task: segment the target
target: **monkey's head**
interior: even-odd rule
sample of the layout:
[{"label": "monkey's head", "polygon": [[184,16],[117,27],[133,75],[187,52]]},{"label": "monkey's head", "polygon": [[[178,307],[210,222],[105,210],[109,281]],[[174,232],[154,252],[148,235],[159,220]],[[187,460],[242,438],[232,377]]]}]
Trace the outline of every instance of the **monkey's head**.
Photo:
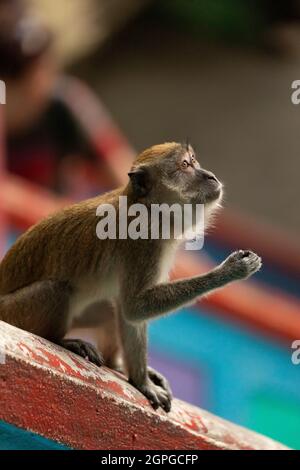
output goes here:
[{"label": "monkey's head", "polygon": [[151,203],[160,204],[164,203],[171,204],[177,203],[182,204],[204,204],[207,209],[213,210],[218,204],[222,197],[222,184],[213,173],[202,168],[192,147],[188,144],[182,144],[173,142],[154,146],[142,152],[137,158],[129,174],[130,180],[130,187],[136,201],[147,203]]}]

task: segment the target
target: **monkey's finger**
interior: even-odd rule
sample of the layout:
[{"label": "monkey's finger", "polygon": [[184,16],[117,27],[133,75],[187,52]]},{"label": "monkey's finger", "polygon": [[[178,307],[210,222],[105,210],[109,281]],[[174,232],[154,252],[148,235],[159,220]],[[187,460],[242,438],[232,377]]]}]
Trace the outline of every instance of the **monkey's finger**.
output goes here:
[{"label": "monkey's finger", "polygon": [[245,258],[247,258],[252,261],[255,260],[261,260],[260,256],[258,255],[254,252],[250,250],[246,250],[244,251],[239,251],[242,253],[242,257]]},{"label": "monkey's finger", "polygon": [[241,258],[243,258],[251,256],[251,254],[254,254],[250,251],[252,250],[239,250],[239,252],[238,252]]},{"label": "monkey's finger", "polygon": [[262,259],[257,255],[253,253],[249,258],[249,264],[251,267],[255,269],[259,269],[262,265]]}]

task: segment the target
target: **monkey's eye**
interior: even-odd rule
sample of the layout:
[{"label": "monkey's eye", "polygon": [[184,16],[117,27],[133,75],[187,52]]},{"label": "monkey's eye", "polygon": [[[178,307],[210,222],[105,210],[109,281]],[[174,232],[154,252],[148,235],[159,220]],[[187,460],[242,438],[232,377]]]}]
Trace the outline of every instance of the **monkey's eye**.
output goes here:
[{"label": "monkey's eye", "polygon": [[196,160],[194,156],[195,155],[191,155],[191,160],[192,164],[195,164],[196,162]]},{"label": "monkey's eye", "polygon": [[182,169],[187,169],[189,165],[188,161],[187,160],[183,160],[181,164]]}]

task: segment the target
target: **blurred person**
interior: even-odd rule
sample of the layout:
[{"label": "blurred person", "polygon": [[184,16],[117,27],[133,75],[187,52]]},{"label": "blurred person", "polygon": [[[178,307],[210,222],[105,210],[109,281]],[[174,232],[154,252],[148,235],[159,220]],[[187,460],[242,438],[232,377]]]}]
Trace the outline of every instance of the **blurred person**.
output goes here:
[{"label": "blurred person", "polygon": [[57,65],[53,47],[54,38],[51,32],[43,22],[29,10],[27,4],[22,0],[0,0],[0,78],[5,81],[7,93],[5,111],[7,167],[8,171],[72,199],[82,199],[112,188],[116,183],[107,163],[109,154],[102,158],[90,142],[73,111],[62,98],[58,91],[63,80]]},{"label": "blurred person", "polygon": [[[0,79],[6,82],[6,104],[4,108],[5,131],[4,140],[7,170],[12,173],[70,199],[79,200],[94,196],[118,186],[128,171],[135,154],[106,110],[85,85],[76,79],[64,76],[59,69],[53,49],[55,39],[47,26],[31,11],[23,0],[0,0]],[[110,306],[95,304],[88,312],[88,328],[84,330],[77,330],[75,336],[93,341],[105,350],[106,346],[103,328],[93,329],[99,322],[93,320],[101,309],[103,315],[112,315]]]},{"label": "blurred person", "polygon": [[300,52],[299,46],[300,34],[300,0],[290,0],[283,2],[274,2],[270,0],[265,0],[265,7],[269,21],[271,26],[267,32],[265,39],[267,44],[276,52],[293,56],[298,57]]}]

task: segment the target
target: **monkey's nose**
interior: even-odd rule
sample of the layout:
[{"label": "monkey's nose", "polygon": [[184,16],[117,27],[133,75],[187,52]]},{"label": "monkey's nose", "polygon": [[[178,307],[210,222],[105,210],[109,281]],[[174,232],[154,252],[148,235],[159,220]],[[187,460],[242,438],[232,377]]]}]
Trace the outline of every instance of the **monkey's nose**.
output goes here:
[{"label": "monkey's nose", "polygon": [[204,180],[212,180],[218,183],[219,183],[219,182],[216,176],[211,172],[206,170],[202,170],[202,175]]}]

